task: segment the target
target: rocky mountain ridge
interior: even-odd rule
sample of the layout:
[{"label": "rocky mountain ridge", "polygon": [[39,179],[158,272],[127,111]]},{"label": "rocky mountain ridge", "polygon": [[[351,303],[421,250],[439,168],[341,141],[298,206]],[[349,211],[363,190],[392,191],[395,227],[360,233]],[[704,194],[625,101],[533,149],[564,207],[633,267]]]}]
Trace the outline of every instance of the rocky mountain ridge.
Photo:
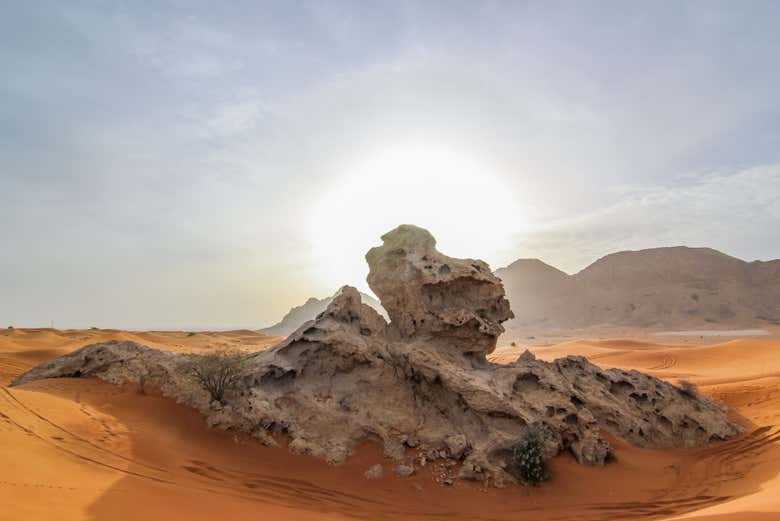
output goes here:
[{"label": "rocky mountain ridge", "polygon": [[523,259],[494,272],[502,280],[516,317],[505,326],[511,330],[541,331],[549,329],[569,329],[596,326],[623,326],[641,328],[699,328],[703,329],[760,327],[780,324],[780,260],[746,262],[709,248],[671,247],[613,253],[600,259],[576,274],[569,275],[536,259]]}]

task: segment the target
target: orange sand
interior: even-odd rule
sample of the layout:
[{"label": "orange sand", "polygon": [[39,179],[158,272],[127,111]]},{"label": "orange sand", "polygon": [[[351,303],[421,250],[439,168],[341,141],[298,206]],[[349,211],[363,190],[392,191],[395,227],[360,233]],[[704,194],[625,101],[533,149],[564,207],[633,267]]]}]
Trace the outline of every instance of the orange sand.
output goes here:
[{"label": "orange sand", "polygon": [[[743,438],[695,450],[660,451],[634,448],[613,439],[618,460],[604,468],[582,468],[567,454],[551,461],[553,479],[539,488],[511,487],[500,490],[466,482],[443,488],[434,483],[430,466],[407,480],[394,476],[377,446],[362,446],[346,464],[334,467],[309,457],[292,455],[283,448],[265,448],[249,438],[207,428],[199,414],[153,393],[142,394],[132,386],[120,388],[92,379],[62,379],[43,381],[16,388],[0,387],[0,520],[92,519],[131,520],[331,519],[566,520],[694,519],[699,521],[780,520],[780,347],[780,340],[763,338],[700,346],[661,345],[637,340],[583,340],[532,348],[542,358],[582,353],[604,367],[638,368],[669,380],[683,378],[699,384],[703,392],[727,403],[749,428]],[[0,330],[0,384],[7,385],[12,378],[33,365],[87,344],[115,338],[131,339],[160,348],[198,351],[223,347],[263,349],[277,340],[247,331],[219,333],[136,333],[117,331],[63,331],[43,330]],[[362,472],[376,462],[385,462],[385,478],[367,481]],[[496,360],[513,360],[525,347],[498,350]]]}]

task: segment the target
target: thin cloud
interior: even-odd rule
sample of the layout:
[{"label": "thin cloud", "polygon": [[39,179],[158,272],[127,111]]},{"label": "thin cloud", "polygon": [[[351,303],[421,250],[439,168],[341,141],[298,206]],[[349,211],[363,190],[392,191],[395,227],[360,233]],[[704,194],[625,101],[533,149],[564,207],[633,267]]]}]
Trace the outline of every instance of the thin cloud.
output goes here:
[{"label": "thin cloud", "polygon": [[770,259],[777,256],[776,239],[780,224],[780,164],[755,167],[728,174],[722,173],[688,177],[683,185],[674,185],[633,190],[624,194],[615,204],[587,213],[536,226],[533,232],[521,239],[522,256],[538,257],[570,273],[576,272],[603,255],[621,250],[680,245],[712,247],[747,260]]},{"label": "thin cloud", "polygon": [[[316,277],[318,256],[308,253],[306,223],[336,180],[352,170],[360,157],[404,144],[440,146],[464,153],[500,183],[502,194],[523,210],[510,218],[485,216],[485,226],[500,227],[502,237],[516,235],[482,254],[494,264],[533,254],[573,271],[611,250],[683,242],[711,245],[746,258],[780,257],[780,244],[768,234],[777,227],[776,173],[756,173],[760,165],[780,165],[780,71],[775,65],[780,46],[776,25],[780,10],[777,2],[657,4],[412,2],[377,4],[350,2],[304,5],[287,2],[194,2],[153,5],[122,2],[73,2],[58,6],[23,1],[8,7],[0,21],[4,39],[0,59],[0,234],[10,246],[2,255],[0,315],[21,323],[37,323],[34,302],[51,302],[50,314],[59,324],[105,313],[105,325],[142,327],[164,316],[177,323],[252,325],[273,322],[285,309],[313,294],[325,294],[346,281]],[[110,295],[120,295],[128,308],[113,315],[101,283],[122,272]],[[150,300],[139,281],[168,290],[171,301]],[[491,185],[474,196],[491,198]],[[687,178],[685,172],[717,172]]]}]

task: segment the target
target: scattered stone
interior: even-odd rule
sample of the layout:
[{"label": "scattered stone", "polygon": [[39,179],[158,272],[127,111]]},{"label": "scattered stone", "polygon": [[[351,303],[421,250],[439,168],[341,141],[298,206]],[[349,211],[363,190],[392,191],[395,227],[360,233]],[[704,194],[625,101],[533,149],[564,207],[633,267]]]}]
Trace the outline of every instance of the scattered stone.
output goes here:
[{"label": "scattered stone", "polygon": [[414,467],[409,465],[400,464],[396,466],[394,470],[395,474],[401,477],[406,477],[410,476],[415,473]]},{"label": "scattered stone", "polygon": [[444,443],[451,458],[459,459],[463,456],[468,446],[468,442],[464,434],[460,434],[448,436],[444,439]]},{"label": "scattered stone", "polygon": [[381,464],[375,464],[365,471],[364,475],[366,479],[377,479],[383,477],[383,468]]},{"label": "scattered stone", "polygon": [[405,452],[404,445],[399,441],[395,440],[391,438],[384,443],[384,455],[389,458],[396,460],[402,460],[404,456]]},{"label": "scattered stone", "polygon": [[419,440],[414,436],[405,436],[402,438],[404,446],[411,448],[416,448],[419,444]]}]

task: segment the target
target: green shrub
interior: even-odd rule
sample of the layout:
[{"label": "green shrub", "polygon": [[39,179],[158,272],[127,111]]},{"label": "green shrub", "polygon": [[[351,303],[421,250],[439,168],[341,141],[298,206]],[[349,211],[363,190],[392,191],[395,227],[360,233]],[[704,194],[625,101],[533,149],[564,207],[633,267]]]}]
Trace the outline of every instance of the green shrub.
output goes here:
[{"label": "green shrub", "polygon": [[549,475],[544,454],[544,442],[543,433],[540,428],[532,428],[524,434],[521,440],[512,447],[511,452],[510,464],[508,468],[509,473],[516,478],[521,480],[527,484],[536,485],[548,479]]}]

